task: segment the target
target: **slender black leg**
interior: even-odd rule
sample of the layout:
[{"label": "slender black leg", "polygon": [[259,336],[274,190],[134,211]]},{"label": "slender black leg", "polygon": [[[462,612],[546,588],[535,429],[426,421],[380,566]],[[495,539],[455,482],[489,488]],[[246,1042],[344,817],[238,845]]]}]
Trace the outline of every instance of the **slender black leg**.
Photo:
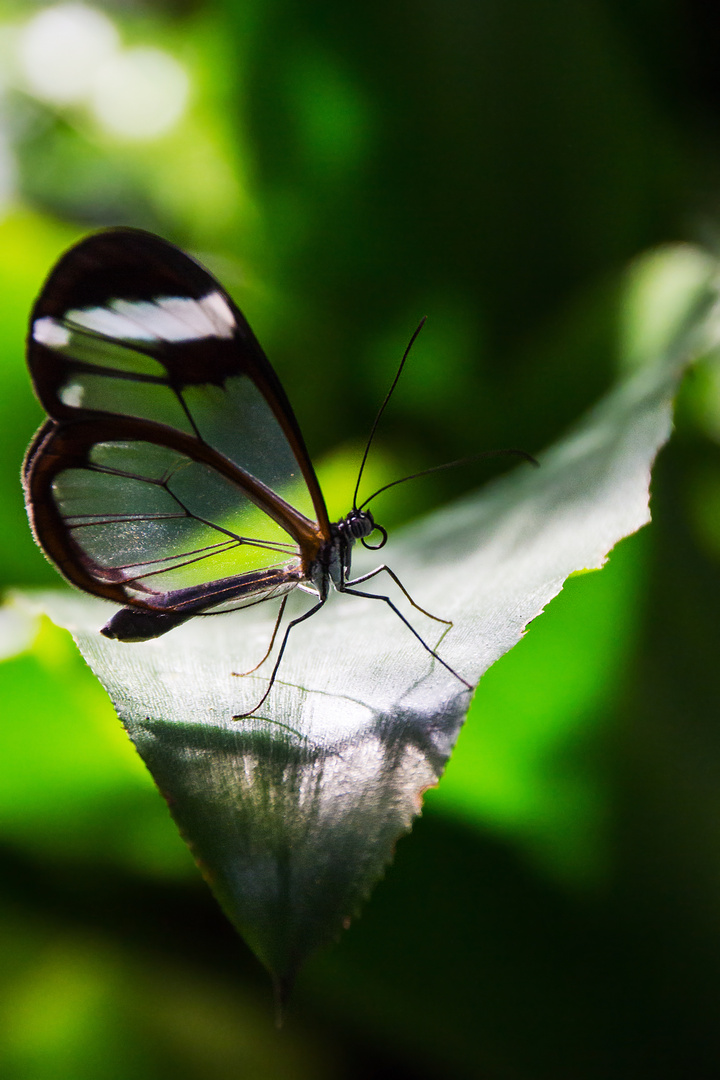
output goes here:
[{"label": "slender black leg", "polygon": [[249,717],[260,708],[268,696],[272,688],[285,650],[290,632],[297,625],[305,621],[317,612],[324,604],[327,598],[322,599],[306,613],[290,622],[287,627],[279,651],[269,682],[267,689],[261,698],[253,708],[246,713],[234,715],[232,720],[240,720]]},{"label": "slender black leg", "polygon": [[288,598],[287,594],[282,601],[267,651],[262,658],[254,667],[243,673],[231,672],[232,676],[244,677],[256,671],[267,659],[272,651],[285,609]]},{"label": "slender black leg", "polygon": [[452,621],[435,616],[415,602],[393,570],[385,564],[383,564],[372,571],[350,581],[345,582],[345,586],[353,587],[372,578],[381,572],[386,572],[392,579],[414,608],[435,621],[447,624],[448,628],[452,627]]},{"label": "slender black leg", "polygon": [[377,594],[373,594],[351,588],[346,586],[341,591],[352,595],[381,600],[387,603],[388,605],[414,635],[427,652],[463,684],[469,691],[475,688],[461,676],[448,664],[428,645],[390,599],[389,597]]}]

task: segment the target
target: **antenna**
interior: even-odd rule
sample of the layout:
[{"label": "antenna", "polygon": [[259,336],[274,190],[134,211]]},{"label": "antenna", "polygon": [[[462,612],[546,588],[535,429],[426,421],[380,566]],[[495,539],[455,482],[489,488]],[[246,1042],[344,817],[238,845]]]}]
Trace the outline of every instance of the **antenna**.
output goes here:
[{"label": "antenna", "polygon": [[469,463],[483,458],[510,455],[520,457],[539,468],[539,462],[528,452],[518,449],[500,449],[483,451],[465,458],[435,466],[393,481],[385,485],[364,501],[358,509],[361,510],[378,495],[397,485],[423,476]]},{"label": "antenna", "polygon": [[[353,498],[353,508],[357,510],[357,498],[362,476],[372,442],[378,425],[386,407],[395,389],[411,349],[426,321],[428,316],[424,316],[414,332],[405,350],[396,374],[388,392],[385,397],[376,416],[370,432],[360,466]],[[366,500],[363,506],[370,501]]]}]

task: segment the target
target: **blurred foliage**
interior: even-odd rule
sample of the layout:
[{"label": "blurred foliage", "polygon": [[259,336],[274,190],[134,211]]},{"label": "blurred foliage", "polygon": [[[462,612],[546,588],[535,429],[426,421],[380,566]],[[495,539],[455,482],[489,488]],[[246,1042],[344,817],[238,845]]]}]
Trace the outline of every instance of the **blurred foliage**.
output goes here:
[{"label": "blurred foliage", "polygon": [[[720,371],[710,363],[688,379],[679,407],[677,436],[656,469],[652,529],[617,548],[606,570],[572,580],[519,647],[486,676],[446,777],[362,917],[303,977],[285,1033],[272,1031],[267,988],[256,964],[217,912],[98,687],[61,633],[13,608],[2,625],[0,799],[2,974],[0,1072],[11,1080],[254,1076],[572,1078],[714,1076],[720,1071],[716,997],[720,971],[720,752],[716,613],[720,604]],[[672,290],[641,336],[623,302],[625,265],[648,248],[680,238],[714,244],[720,230],[718,18],[697,4],[570,0],[555,5],[493,0],[409,6],[175,0],[96,4],[116,26],[121,49],[150,46],[175,59],[190,78],[189,104],[173,127],[155,139],[123,137],[102,126],[88,98],[64,105],[37,96],[18,57],[28,24],[47,4],[6,0],[0,6],[0,337],[3,358],[0,403],[1,574],[4,587],[52,586],[58,579],[29,538],[17,477],[22,454],[41,416],[24,371],[23,340],[30,303],[59,252],[90,228],[125,223],[151,228],[199,254],[233,290],[277,368],[331,486],[333,510],[343,511],[362,443],[406,341],[422,314],[430,317],[380,434],[371,483],[492,446],[542,447],[597,398],[653,321],[672,316]],[[488,462],[406,485],[381,504],[391,526],[478,483],[498,468]]]}]

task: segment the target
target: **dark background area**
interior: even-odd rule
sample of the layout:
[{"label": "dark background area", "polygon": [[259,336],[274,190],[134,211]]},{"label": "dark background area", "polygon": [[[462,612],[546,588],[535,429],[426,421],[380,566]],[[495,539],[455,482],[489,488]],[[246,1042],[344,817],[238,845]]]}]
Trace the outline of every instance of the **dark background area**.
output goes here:
[{"label": "dark background area", "polygon": [[[100,690],[65,635],[45,622],[35,637],[14,607],[2,614],[0,679],[0,1072],[11,1080],[143,1078],[413,1078],[706,1080],[720,1075],[720,747],[717,614],[720,604],[720,375],[710,362],[690,376],[680,398],[675,439],[660,457],[653,483],[653,525],[620,545],[602,572],[572,579],[522,643],[485,676],[446,776],[357,921],[339,942],[311,961],[299,982],[285,1029],[274,1030],[269,980],[214,904]],[[720,225],[720,14],[698,3],[603,0],[472,0],[352,6],[312,2],[141,3],[96,5],[116,27],[121,50],[152,47],[173,58],[189,78],[189,101],[174,123],[150,138],[104,124],[92,86],[69,102],[38,89],[23,51],[42,3],[0,4],[0,252],[2,583],[7,589],[58,585],[27,531],[18,478],[21,457],[41,417],[24,369],[23,342],[30,304],[59,253],[87,231],[115,223],[148,227],[199,255],[235,293],[287,388],[338,514],[347,508],[364,439],[404,347],[421,315],[429,318],[379,436],[373,468],[387,479],[488,448],[516,445],[537,452],[558,437],[617,377],[627,350],[628,265],[659,245],[692,242],[715,254]],[[383,523],[393,527],[498,473],[498,462],[485,462],[407,485],[382,503]]]}]

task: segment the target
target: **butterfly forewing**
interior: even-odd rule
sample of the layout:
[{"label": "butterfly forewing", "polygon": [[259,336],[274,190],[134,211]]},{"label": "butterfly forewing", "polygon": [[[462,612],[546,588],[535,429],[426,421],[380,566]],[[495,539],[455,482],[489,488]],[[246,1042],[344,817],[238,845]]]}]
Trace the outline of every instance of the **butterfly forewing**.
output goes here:
[{"label": "butterfly forewing", "polygon": [[199,265],[162,239],[134,230],[117,230],[87,238],[62,258],[48,280],[32,314],[28,360],[39,397],[52,418],[67,420],[100,412],[135,417],[177,429],[213,447],[289,501],[309,519],[316,518],[324,532],[328,527],[324,503],[293,412],[277,379],[247,323],[220,285]]},{"label": "butterfly forewing", "polygon": [[209,274],[175,248],[154,236],[133,230],[116,230],[86,239],[60,259],[31,314],[29,362],[37,392],[51,417],[28,452],[24,475],[31,517],[39,543],[72,582],[97,595],[153,610],[199,611],[232,607],[283,594],[298,583],[329,531],[325,506],[292,411],[274,373],[239,310]]}]

